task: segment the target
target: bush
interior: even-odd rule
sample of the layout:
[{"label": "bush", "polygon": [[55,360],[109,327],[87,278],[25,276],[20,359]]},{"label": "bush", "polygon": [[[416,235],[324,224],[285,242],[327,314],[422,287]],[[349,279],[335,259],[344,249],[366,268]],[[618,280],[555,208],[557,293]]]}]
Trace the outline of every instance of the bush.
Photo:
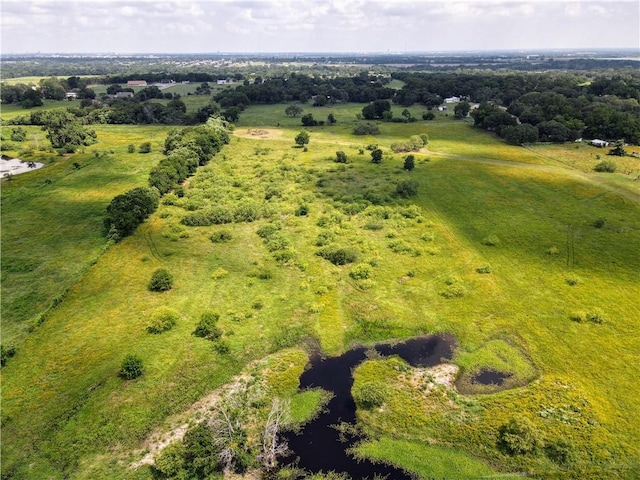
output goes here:
[{"label": "bush", "polygon": [[363,124],[359,124],[354,128],[353,133],[355,135],[377,135],[381,132],[377,125],[369,123],[365,123]]},{"label": "bush", "polygon": [[482,274],[487,274],[491,273],[491,267],[487,265],[486,265],[476,269],[476,272]]},{"label": "bush", "polygon": [[613,173],[615,172],[617,168],[617,164],[614,162],[610,160],[605,160],[595,165],[594,170],[598,172]]},{"label": "bush", "polygon": [[498,237],[494,235],[491,236],[489,236],[482,239],[481,243],[486,246],[495,246],[501,243]]},{"label": "bush", "polygon": [[148,290],[156,292],[162,292],[167,291],[171,289],[173,284],[173,278],[171,274],[165,269],[157,269],[152,275],[151,279],[148,285]]},{"label": "bush", "polygon": [[143,374],[144,372],[142,361],[140,358],[132,354],[128,354],[125,358],[122,363],[119,373],[119,376],[127,380],[131,380],[137,378]]},{"label": "bush", "polygon": [[380,407],[384,402],[386,398],[386,386],[380,382],[367,382],[353,389],[352,393],[354,400],[359,407],[366,409],[370,409]]},{"label": "bush", "polygon": [[219,267],[211,274],[212,279],[217,280],[221,279],[227,276],[229,272],[226,269]]},{"label": "bush", "polygon": [[149,142],[143,142],[139,147],[139,153],[144,153],[142,154],[150,153],[152,149],[151,148],[151,143]]},{"label": "bush", "polygon": [[305,204],[301,204],[295,211],[295,216],[305,216],[307,215],[309,210],[307,205]]},{"label": "bush", "polygon": [[107,215],[104,223],[108,238],[117,241],[133,233],[139,224],[143,222],[147,217],[157,209],[160,196],[158,190],[154,188],[144,188],[138,187],[115,197],[107,208]]},{"label": "bush", "polygon": [[396,187],[396,191],[398,195],[404,198],[408,198],[417,195],[418,189],[418,182],[411,180],[406,180],[398,183]]},{"label": "bush", "polygon": [[14,356],[16,352],[15,346],[9,345],[0,344],[0,366],[4,366],[8,360],[10,358]]},{"label": "bush", "polygon": [[382,162],[383,154],[382,150],[381,150],[377,148],[371,151],[372,163],[376,164],[380,164]]},{"label": "bush", "polygon": [[326,247],[320,250],[316,253],[321,257],[329,261],[335,265],[344,265],[355,262],[358,257],[358,251],[353,248],[330,247]]},{"label": "bush", "polygon": [[215,232],[208,238],[212,241],[210,242],[216,243],[227,242],[233,239],[232,235],[229,231],[225,230],[220,231]]},{"label": "bush", "polygon": [[216,325],[219,319],[219,314],[212,312],[204,312],[201,316],[201,318],[193,333],[196,337],[205,338],[209,340],[216,340],[220,338],[222,334],[222,330]]},{"label": "bush", "polygon": [[135,146],[133,144],[129,144],[127,148],[127,152],[130,153],[134,153],[135,151]]},{"label": "bush", "polygon": [[160,451],[154,458],[155,466],[155,470],[162,474],[164,478],[178,478],[181,476],[185,476],[185,457],[186,451],[183,442],[177,441],[170,444]]},{"label": "bush", "polygon": [[368,264],[359,264],[354,266],[352,270],[349,272],[349,276],[355,280],[361,280],[370,278],[372,274],[372,267]]},{"label": "bush", "polygon": [[405,158],[404,163],[404,170],[408,171],[412,171],[415,167],[415,158],[413,155],[409,155]]},{"label": "bush", "polygon": [[499,430],[499,434],[498,447],[510,455],[521,455],[533,453],[541,446],[541,438],[539,433],[529,421],[525,419],[511,419],[508,423],[501,426]]},{"label": "bush", "polygon": [[605,223],[606,223],[605,219],[601,218],[598,218],[598,219],[594,221],[593,226],[596,228],[600,228],[604,227]]},{"label": "bush", "polygon": [[150,323],[147,326],[147,332],[154,334],[159,334],[169,330],[175,325],[180,317],[180,313],[175,310],[168,307],[160,307],[152,314]]},{"label": "bush", "polygon": [[348,161],[348,160],[347,156],[344,151],[337,151],[336,153],[336,157],[335,162],[340,163],[346,164]]}]

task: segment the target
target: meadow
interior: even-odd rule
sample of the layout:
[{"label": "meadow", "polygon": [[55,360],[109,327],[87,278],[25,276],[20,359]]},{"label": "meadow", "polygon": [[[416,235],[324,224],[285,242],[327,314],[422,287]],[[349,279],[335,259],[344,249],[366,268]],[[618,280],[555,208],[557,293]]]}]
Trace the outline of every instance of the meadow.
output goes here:
[{"label": "meadow", "polygon": [[[176,416],[265,357],[281,365],[260,372],[268,384],[287,385],[274,394],[293,398],[301,422],[319,400],[294,393],[309,343],[328,355],[340,354],[351,346],[430,333],[452,333],[459,343],[454,359],[465,394],[448,388],[429,389],[400,359],[370,359],[356,369],[354,390],[371,383],[384,384],[380,408],[358,408],[358,418],[369,439],[357,453],[404,466],[424,477],[465,478],[522,472],[534,478],[637,478],[640,464],[640,413],[637,356],[640,340],[635,331],[638,321],[640,214],[638,183],[633,180],[634,158],[619,173],[595,174],[589,167],[596,153],[582,145],[515,147],[441,112],[432,122],[380,125],[380,136],[356,136],[351,133],[362,105],[347,104],[305,109],[319,121],[334,113],[336,125],[307,128],[311,139],[306,149],[294,146],[301,119],[284,116],[284,106],[253,106],[243,112],[228,146],[184,185],[184,196],[167,194],[158,210],[129,238],[109,246],[101,229],[102,212],[113,196],[136,185],[144,185],[168,129],[163,127],[97,126],[98,143],[73,156],[59,157],[35,148],[15,153],[47,162],[46,167],[2,183],[3,340],[14,342],[18,352],[2,370],[2,469],[7,478],[155,478],[150,467],[128,468],[140,458],[152,432],[166,430]],[[526,419],[540,441],[542,451],[512,454],[499,447],[501,428],[513,418]],[[182,219],[217,207],[260,213],[249,221],[190,227]],[[217,312],[225,350],[191,334],[205,311]],[[390,144],[426,132],[430,142],[415,154],[415,170],[403,170],[404,155],[391,152]],[[179,311],[179,321],[170,331],[155,336],[145,330],[151,316],[163,306]],[[469,379],[486,367],[510,374],[509,389],[484,390]],[[145,375],[128,382],[117,377],[119,365],[128,352],[141,356]],[[175,278],[174,287],[164,294],[147,291],[148,280],[157,268],[167,268]],[[321,250],[342,247],[356,250],[355,262],[337,266],[318,255]],[[407,198],[397,195],[398,183],[417,181],[417,195]],[[127,145],[153,140],[152,154],[127,153]],[[368,147],[375,143],[385,152],[381,165],[372,164]],[[337,150],[347,153],[348,164],[335,163]],[[419,119],[424,109],[414,107],[411,114]]]}]

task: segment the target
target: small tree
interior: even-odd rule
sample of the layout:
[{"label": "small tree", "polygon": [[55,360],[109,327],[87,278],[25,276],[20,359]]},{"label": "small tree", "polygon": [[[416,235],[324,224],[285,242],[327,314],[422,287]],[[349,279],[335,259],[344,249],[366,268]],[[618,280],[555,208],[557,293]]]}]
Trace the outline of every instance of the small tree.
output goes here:
[{"label": "small tree", "polygon": [[415,159],[413,155],[409,155],[405,158],[404,163],[404,170],[407,171],[412,171],[415,167]]},{"label": "small tree", "polygon": [[151,143],[149,142],[143,142],[139,147],[139,153],[144,153],[142,154],[150,153],[151,151]]},{"label": "small tree", "polygon": [[468,114],[471,108],[469,103],[465,101],[458,103],[454,109],[454,114],[455,118],[459,118],[458,119],[467,117]]},{"label": "small tree", "polygon": [[151,279],[148,285],[148,288],[150,291],[159,292],[167,291],[171,289],[173,284],[173,278],[171,274],[165,269],[157,269],[152,275]]},{"label": "small tree", "polygon": [[144,372],[142,361],[140,358],[132,354],[128,354],[123,361],[119,372],[119,376],[127,380],[131,380],[137,378],[143,374]]},{"label": "small tree", "polygon": [[397,184],[396,190],[397,194],[404,198],[408,198],[416,195],[418,190],[418,183],[413,180],[406,180],[408,181],[403,181]]},{"label": "small tree", "polygon": [[372,151],[371,150],[372,163],[376,164],[380,164],[382,161],[383,153],[381,149],[377,148]]},{"label": "small tree", "polygon": [[326,121],[327,125],[332,125],[336,123],[336,121],[335,117],[333,113],[330,113],[328,116]]},{"label": "small tree", "polygon": [[285,114],[290,117],[296,117],[298,116],[302,113],[303,109],[299,106],[294,104],[292,105],[288,105],[285,109]]},{"label": "small tree", "polygon": [[347,155],[342,151],[337,151],[336,154],[336,160],[334,160],[338,163],[347,163],[348,159],[347,160]]},{"label": "small tree", "polygon": [[219,314],[212,312],[205,312],[201,315],[201,319],[193,333],[193,335],[201,338],[205,338],[209,340],[216,340],[221,337],[222,331],[217,325],[219,318]]},{"label": "small tree", "polygon": [[624,142],[620,140],[615,143],[615,147],[608,152],[608,155],[617,156],[618,156],[622,157],[626,155],[626,152],[624,148]]},{"label": "small tree", "polygon": [[295,142],[298,146],[302,147],[309,143],[309,135],[306,131],[302,131],[297,134],[295,138]]}]

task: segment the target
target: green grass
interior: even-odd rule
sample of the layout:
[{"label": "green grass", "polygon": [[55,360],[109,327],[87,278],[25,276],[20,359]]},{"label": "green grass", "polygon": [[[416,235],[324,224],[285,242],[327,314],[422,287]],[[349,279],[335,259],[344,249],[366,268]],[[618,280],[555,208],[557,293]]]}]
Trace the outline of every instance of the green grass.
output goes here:
[{"label": "green grass", "polygon": [[[482,462],[465,454],[441,447],[383,437],[375,441],[365,443],[359,446],[357,450],[359,454],[375,459],[402,466],[407,470],[418,474],[425,478],[468,480],[484,478],[498,475],[498,473]],[[500,478],[519,478],[519,476],[500,475]]]},{"label": "green grass", "polygon": [[[521,381],[516,388],[486,395],[464,395],[440,389],[427,396],[410,367],[396,359],[368,361],[356,370],[356,383],[372,378],[389,386],[383,408],[357,412],[364,429],[378,440],[368,453],[426,473],[416,458],[432,459],[444,476],[455,477],[454,467],[473,469],[478,461],[498,472],[528,471],[533,476],[553,475],[580,478],[631,478],[640,460],[640,416],[637,356],[640,344],[634,329],[638,322],[640,206],[623,172],[607,177],[576,169],[558,159],[571,144],[547,154],[508,145],[442,113],[432,122],[380,125],[381,135],[362,138],[350,134],[362,105],[303,107],[319,120],[334,112],[337,125],[311,128],[308,152],[294,147],[294,137],[302,128],[300,120],[284,116],[284,105],[250,107],[242,114],[230,145],[186,183],[184,197],[165,204],[131,236],[108,250],[91,268],[104,243],[98,232],[102,211],[114,194],[145,182],[148,170],[158,159],[166,128],[96,127],[101,144],[3,184],[3,267],[7,257],[21,260],[3,271],[3,334],[19,340],[17,354],[3,369],[3,470],[20,478],[88,478],[93,471],[105,478],[151,478],[149,471],[130,472],[125,466],[150,432],[203,395],[223,385],[250,362],[287,347],[318,344],[325,353],[338,354],[355,344],[435,332],[451,332],[460,343],[454,360],[469,371],[485,366],[507,370]],[[495,449],[499,427],[515,416],[528,417],[549,441],[568,438],[576,451],[575,463],[565,469],[543,456],[511,457]],[[250,203],[265,214],[255,222],[224,224],[232,239],[214,244],[209,237],[222,226],[186,227],[179,220],[196,210],[225,205],[234,209]],[[21,320],[6,317],[4,304],[28,295],[30,282],[54,295],[62,286],[70,288],[64,299],[30,335],[24,335],[23,322],[52,298],[42,294],[42,304],[25,298]],[[349,274],[355,265],[336,266],[316,255],[319,240],[359,250],[359,262],[371,266],[369,279],[353,279]],[[210,342],[190,335],[204,310],[216,311],[229,354],[217,353]],[[428,147],[417,153],[415,171],[402,171],[404,155],[390,153],[390,144],[420,133],[429,134]],[[145,329],[150,313],[165,305],[181,312],[181,320],[169,332],[151,336]],[[291,393],[305,360],[298,350],[290,350],[289,369],[274,368],[274,384]],[[131,383],[116,377],[121,360],[129,352],[142,357],[147,373]],[[146,291],[147,280],[156,268],[166,268],[175,278],[173,290],[160,294]],[[293,396],[295,418],[304,419],[319,405],[315,392]],[[418,181],[418,195],[408,200],[394,197],[397,182],[408,179]],[[569,317],[575,310],[601,310],[605,323],[573,322]],[[150,155],[126,154],[127,144],[137,145],[152,135],[154,150]],[[369,152],[358,154],[368,143],[377,143],[386,154],[381,165],[372,165]],[[256,234],[266,224],[276,225],[279,250]],[[334,162],[336,149],[347,152],[349,164],[339,165]],[[462,296],[446,298],[449,282],[461,287]],[[500,240],[493,247],[482,243],[490,235]],[[115,152],[95,160],[93,150]],[[476,270],[490,264],[492,273],[479,274]],[[301,205],[309,207],[307,215],[295,215]],[[599,217],[606,220],[602,229],[592,226]],[[399,445],[417,453],[408,459]],[[578,285],[569,285],[567,278],[580,277]],[[410,109],[419,119],[423,108]]]}]

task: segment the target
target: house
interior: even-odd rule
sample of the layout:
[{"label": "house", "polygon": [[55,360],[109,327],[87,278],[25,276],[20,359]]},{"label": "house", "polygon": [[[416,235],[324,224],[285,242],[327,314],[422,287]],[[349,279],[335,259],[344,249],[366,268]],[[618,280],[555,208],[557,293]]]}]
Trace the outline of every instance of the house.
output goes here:
[{"label": "house", "polygon": [[143,80],[130,80],[127,82],[127,86],[147,86],[147,82]]},{"label": "house", "polygon": [[227,80],[225,79],[218,79],[217,82],[218,86],[219,85],[227,84]]},{"label": "house", "polygon": [[124,91],[122,92],[118,92],[115,94],[115,98],[120,99],[126,99],[133,98],[134,94],[131,92]]},{"label": "house", "polygon": [[461,98],[457,96],[453,96],[444,99],[444,103],[459,103],[461,100]]},{"label": "house", "polygon": [[447,108],[449,107],[445,106],[442,105],[437,107],[438,111],[445,111],[449,109]]},{"label": "house", "polygon": [[66,92],[65,97],[69,100],[73,100],[78,98],[78,93],[76,92]]},{"label": "house", "polygon": [[595,146],[600,148],[609,146],[609,142],[602,140],[598,139],[594,139],[590,141],[590,145]]}]

